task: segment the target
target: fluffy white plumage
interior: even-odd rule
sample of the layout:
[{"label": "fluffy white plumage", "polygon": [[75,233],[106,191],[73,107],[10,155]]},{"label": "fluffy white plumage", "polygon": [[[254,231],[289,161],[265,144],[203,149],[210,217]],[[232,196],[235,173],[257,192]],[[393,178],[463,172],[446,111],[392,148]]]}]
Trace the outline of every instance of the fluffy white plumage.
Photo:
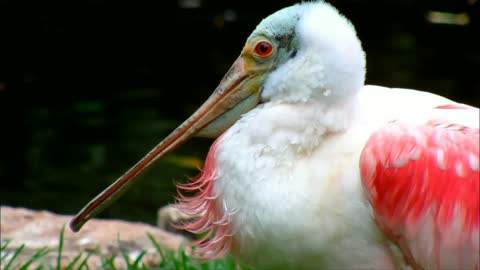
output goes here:
[{"label": "fluffy white plumage", "polygon": [[140,161],[92,201],[72,220],[71,227],[75,231],[119,195],[139,173],[195,134],[215,136],[227,129],[212,147],[201,175],[191,183],[178,186],[182,191],[200,191],[191,197],[180,194],[180,208],[190,215],[205,214],[199,219],[183,227],[197,233],[208,232],[206,237],[196,242],[207,258],[222,256],[230,249],[240,260],[259,269],[402,269],[408,264],[417,269],[438,269],[452,266],[478,268],[478,191],[478,144],[479,110],[430,93],[413,90],[365,86],[365,56],[352,24],[330,5],[320,1],[292,6],[276,12],[261,22],[250,36],[240,56],[209,99],[189,118],[161,142]]},{"label": "fluffy white plumage", "polygon": [[267,100],[286,102],[305,102],[313,100],[321,102],[331,103],[344,96],[350,96],[359,91],[364,84],[365,76],[365,56],[353,26],[345,17],[341,16],[335,8],[325,3],[304,3],[300,7],[296,6],[299,18],[295,32],[299,39],[299,50],[297,56],[290,59],[269,75],[262,91],[262,99]]},{"label": "fluffy white plumage", "polygon": [[[300,38],[299,53],[269,75],[263,89],[262,98],[266,102],[247,113],[226,132],[218,149],[218,164],[219,174],[214,187],[225,210],[229,212],[234,234],[233,253],[245,261],[262,269],[352,269],[398,269],[405,267],[405,262],[398,250],[388,242],[374,223],[370,205],[363,194],[359,172],[359,156],[370,134],[391,119],[397,119],[420,123],[426,119],[432,118],[432,107],[454,102],[442,97],[414,90],[392,89],[374,86],[364,86],[365,70],[365,60],[363,51],[352,25],[332,7],[322,2],[302,4],[296,33]],[[459,119],[469,125],[478,127],[478,119],[472,112],[442,115],[448,119]]]},{"label": "fluffy white plumage", "polygon": [[[268,103],[249,112],[226,132],[218,149],[219,175],[215,187],[228,212],[235,212],[231,217],[237,243],[233,250],[242,258],[254,265],[269,269],[275,266],[294,269],[316,269],[320,265],[328,269],[347,269],[353,265],[358,269],[393,269],[404,264],[403,259],[388,243],[374,223],[369,204],[363,194],[358,167],[360,153],[369,135],[388,119],[410,119],[410,114],[416,113],[425,117],[432,115],[423,108],[452,102],[447,99],[419,91],[371,86],[365,86],[352,100],[347,107],[331,107],[327,109],[314,103],[307,103],[302,106],[276,103]],[[331,135],[339,127],[346,129],[343,133]],[[479,123],[470,115],[474,125]],[[401,108],[409,107],[408,112]],[[271,257],[272,261],[264,260]]]}]

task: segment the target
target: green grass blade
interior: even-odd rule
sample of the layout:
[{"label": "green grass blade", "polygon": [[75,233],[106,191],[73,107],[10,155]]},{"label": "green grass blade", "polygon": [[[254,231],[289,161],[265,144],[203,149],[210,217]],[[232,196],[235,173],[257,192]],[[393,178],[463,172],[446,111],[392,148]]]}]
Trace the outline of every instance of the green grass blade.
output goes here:
[{"label": "green grass blade", "polygon": [[42,248],[36,252],[34,254],[30,259],[21,266],[19,270],[28,270],[30,265],[34,262],[40,259],[46,255],[49,251],[48,247],[43,247],[45,248]]},{"label": "green grass blade", "polygon": [[117,256],[113,255],[109,258],[104,257],[106,256],[101,255],[102,265],[102,269],[116,270],[115,263],[114,265],[114,261],[116,257]]},{"label": "green grass blade", "polygon": [[213,268],[211,265],[213,264],[209,263],[204,263],[206,264],[201,264],[200,267],[201,270],[210,270],[215,269],[217,268]]},{"label": "green grass blade", "polygon": [[36,270],[43,270],[44,266],[43,264],[41,265],[39,265],[39,266],[34,269]]},{"label": "green grass blade", "polygon": [[160,266],[162,270],[179,269],[175,264],[175,260],[174,255],[170,252],[165,252],[163,249],[151,233],[147,233],[148,236],[153,245],[160,256]]},{"label": "green grass blade", "polygon": [[61,270],[61,263],[63,247],[64,239],[64,235],[65,225],[63,225],[61,231],[60,230],[59,244],[57,258],[57,270]]},{"label": "green grass blade", "polygon": [[182,264],[183,269],[187,270],[188,268],[189,270],[189,259],[183,249],[183,246],[180,250],[180,256]]},{"label": "green grass blade", "polygon": [[86,268],[86,270],[90,270],[88,265],[87,263],[92,254],[93,253],[89,252],[86,257],[85,257],[81,263],[78,268],[78,270],[83,270],[81,269]]},{"label": "green grass blade", "polygon": [[[230,255],[223,259],[205,262],[189,256],[185,249],[183,244],[176,250],[172,249],[162,248],[153,235],[147,232],[148,237],[152,243],[161,260],[159,264],[152,268],[144,264],[147,253],[148,254],[147,250],[142,250],[136,257],[129,256],[128,252],[124,247],[122,250],[120,239],[118,239],[120,254],[125,262],[126,266],[121,269],[134,270],[151,270],[155,269],[164,270],[225,270],[250,269],[241,265],[237,265],[234,258]],[[89,261],[92,255],[99,255],[101,260],[101,265],[100,269],[116,270],[117,255],[110,256],[94,252],[88,252],[84,257],[84,253],[80,253],[71,260],[66,267],[62,267],[62,257],[64,245],[65,226],[63,226],[60,232],[57,257],[55,262],[46,264],[40,261],[46,254],[53,250],[46,247],[39,250],[26,262],[20,262],[19,256],[25,253],[26,246],[24,244],[6,254],[2,254],[2,261],[7,263],[3,269],[8,270],[21,270],[32,269],[32,264],[40,263],[34,269],[41,270],[90,270]],[[4,253],[11,244],[10,241],[3,241],[0,247]],[[7,260],[11,255],[11,258]]]},{"label": "green grass blade", "polygon": [[[130,270],[130,266],[131,268],[129,257],[127,253],[126,255],[126,252],[122,250],[121,251],[121,253],[122,257],[123,257],[126,264],[128,270]],[[119,243],[119,248],[121,249],[120,245],[120,240]]]},{"label": "green grass blade", "polygon": [[10,243],[11,241],[12,240],[8,240],[4,241],[4,244],[2,244],[1,248],[0,246],[0,251],[4,251]]},{"label": "green grass blade", "polygon": [[124,260],[128,270],[136,270],[136,268],[134,268],[133,264],[130,263],[130,258],[126,251],[122,248],[122,244],[119,235],[117,235],[117,239],[118,247]]},{"label": "green grass blade", "polygon": [[142,259],[146,254],[146,250],[143,250],[138,256],[132,265],[131,264],[132,268],[130,269],[134,270],[137,270],[139,267],[142,261]]},{"label": "green grass blade", "polygon": [[75,257],[66,267],[65,270],[74,270],[74,268],[73,268],[78,261],[79,261],[83,254],[81,253]]},{"label": "green grass blade", "polygon": [[229,256],[227,259],[227,264],[229,267],[229,269],[233,270],[238,269],[237,266],[241,267],[239,268],[242,269],[244,268],[240,266],[239,266],[236,261],[233,257]]},{"label": "green grass blade", "polygon": [[5,267],[4,270],[9,270],[11,266],[17,257],[18,257],[25,247],[25,244],[22,244],[15,252],[11,259],[10,260]]},{"label": "green grass blade", "polygon": [[11,241],[12,240],[7,240],[6,242],[5,240],[5,245],[4,245],[0,248],[0,252],[3,253],[2,257],[0,259],[0,265],[2,265],[2,261],[3,263],[8,256],[9,255],[7,251],[6,253],[6,250]]},{"label": "green grass blade", "polygon": [[161,260],[162,262],[165,258],[166,260],[165,255],[162,249],[151,233],[147,233],[148,237],[154,246],[157,252],[160,254]]}]

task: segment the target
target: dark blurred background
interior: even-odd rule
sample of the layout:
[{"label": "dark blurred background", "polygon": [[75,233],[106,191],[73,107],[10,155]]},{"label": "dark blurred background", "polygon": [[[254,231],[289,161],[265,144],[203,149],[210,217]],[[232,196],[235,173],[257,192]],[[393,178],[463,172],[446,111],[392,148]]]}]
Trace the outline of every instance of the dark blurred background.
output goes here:
[{"label": "dark blurred background", "polygon": [[[1,151],[0,176],[2,180],[0,195],[2,205],[18,206],[49,210],[65,214],[74,214],[90,199],[126,171],[202,103],[209,95],[240,51],[248,35],[263,18],[295,1],[254,0],[232,1],[195,0],[155,1],[128,0],[42,1],[19,1],[0,1],[3,37],[0,74]],[[363,0],[338,0],[330,2],[354,23],[367,54],[367,84],[428,90],[471,105],[480,106],[480,12],[478,0],[383,1]],[[212,141],[205,139],[194,139],[177,150],[142,176],[142,180],[100,216],[155,223],[157,208],[174,200],[174,182],[196,175]]]}]

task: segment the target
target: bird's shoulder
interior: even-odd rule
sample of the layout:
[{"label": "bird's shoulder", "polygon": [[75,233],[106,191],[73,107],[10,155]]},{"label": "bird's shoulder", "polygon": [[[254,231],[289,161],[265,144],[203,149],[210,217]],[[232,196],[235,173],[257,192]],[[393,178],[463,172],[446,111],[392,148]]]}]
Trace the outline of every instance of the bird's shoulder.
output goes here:
[{"label": "bird's shoulder", "polygon": [[[427,269],[439,268],[472,269],[478,266],[480,209],[479,148],[478,109],[434,96],[423,96],[408,90],[402,90],[410,93],[397,93],[399,96],[403,94],[419,98],[410,102],[416,103],[423,98],[426,115],[419,115],[414,119],[408,117],[393,119],[376,129],[367,140],[360,157],[360,163],[362,182],[375,214],[376,221],[389,238],[399,245],[405,256],[412,265]],[[403,100],[399,99],[400,107]]]}]

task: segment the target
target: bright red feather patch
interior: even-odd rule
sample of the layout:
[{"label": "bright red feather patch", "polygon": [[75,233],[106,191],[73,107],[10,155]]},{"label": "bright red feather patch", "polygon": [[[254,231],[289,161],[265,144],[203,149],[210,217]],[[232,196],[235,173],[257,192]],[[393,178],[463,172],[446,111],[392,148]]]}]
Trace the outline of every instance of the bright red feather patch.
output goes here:
[{"label": "bright red feather patch", "polygon": [[480,180],[479,175],[479,130],[455,124],[438,121],[432,121],[422,126],[414,126],[397,122],[389,123],[370,137],[361,155],[360,164],[363,185],[374,210],[377,223],[390,238],[399,245],[407,260],[414,267],[420,269],[479,269]]}]

